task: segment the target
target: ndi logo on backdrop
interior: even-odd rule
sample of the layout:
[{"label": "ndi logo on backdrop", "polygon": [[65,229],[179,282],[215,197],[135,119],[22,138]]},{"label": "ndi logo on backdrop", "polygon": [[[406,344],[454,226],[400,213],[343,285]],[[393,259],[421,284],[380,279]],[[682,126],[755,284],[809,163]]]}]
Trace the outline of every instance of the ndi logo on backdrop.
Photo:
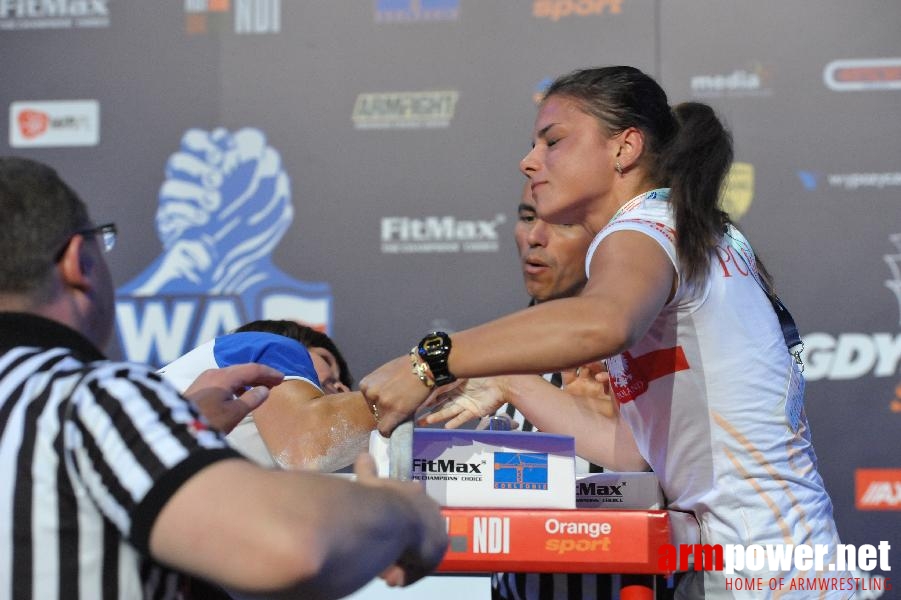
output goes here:
[{"label": "ndi logo on backdrop", "polygon": [[128,360],[159,365],[168,363],[201,343],[255,319],[284,319],[298,321],[327,332],[331,325],[332,294],[328,283],[299,281],[274,266],[270,256],[291,224],[294,212],[289,179],[277,151],[269,145],[263,132],[248,127],[232,133],[224,129],[187,131],[182,138],[180,149],[169,157],[159,195],[155,226],[163,249],[140,274],[117,290],[116,305],[117,332],[121,349]]},{"label": "ndi logo on backdrop", "polygon": [[226,31],[231,23],[235,34],[278,34],[281,30],[281,0],[184,0],[185,30],[187,34],[205,34],[211,31]]}]

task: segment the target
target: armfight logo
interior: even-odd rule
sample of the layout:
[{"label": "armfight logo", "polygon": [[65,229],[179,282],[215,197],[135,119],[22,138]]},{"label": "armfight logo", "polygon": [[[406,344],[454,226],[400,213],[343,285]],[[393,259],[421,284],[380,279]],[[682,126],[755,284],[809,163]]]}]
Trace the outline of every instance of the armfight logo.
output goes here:
[{"label": "armfight logo", "polygon": [[824,84],[831,90],[838,92],[869,91],[901,90],[901,58],[869,58],[867,59],[846,59],[832,61],[825,66],[823,73]]},{"label": "armfight logo", "polygon": [[255,319],[292,319],[327,332],[331,325],[332,292],[328,283],[299,281],[279,270],[271,261],[271,254],[293,221],[290,183],[278,152],[268,145],[263,132],[248,128],[233,133],[220,128],[210,132],[194,129],[185,132],[180,149],[168,158],[155,221],[163,252],[141,273],[117,290],[116,315],[120,347],[128,360],[159,365],[173,361],[191,348]]},{"label": "armfight logo", "polygon": [[396,23],[450,21],[459,20],[459,0],[375,0],[375,8],[374,17],[376,23]]},{"label": "armfight logo", "polygon": [[112,0],[0,0],[0,30],[32,30],[90,28],[105,28],[110,26],[109,5]]},{"label": "armfight logo", "polygon": [[448,127],[455,114],[455,108],[460,94],[455,90],[435,90],[431,91],[413,91],[366,93],[360,93],[356,100],[352,115],[352,120],[356,129],[428,129]]},{"label": "armfight logo", "polygon": [[230,29],[237,34],[278,34],[281,30],[281,19],[282,11],[281,0],[184,0],[185,24],[185,32],[190,35],[205,34],[212,32],[224,32]]},{"label": "armfight logo", "polygon": [[9,137],[9,145],[14,148],[97,146],[100,138],[100,109],[99,102],[95,100],[61,100],[59,101],[20,101],[11,103],[10,108]]}]

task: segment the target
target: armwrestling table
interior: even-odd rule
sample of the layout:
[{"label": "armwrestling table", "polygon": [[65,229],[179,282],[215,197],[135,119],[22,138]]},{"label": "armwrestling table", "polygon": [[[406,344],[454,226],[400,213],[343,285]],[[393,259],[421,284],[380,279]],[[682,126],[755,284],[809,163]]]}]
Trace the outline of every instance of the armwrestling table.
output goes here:
[{"label": "armwrestling table", "polygon": [[[656,575],[668,576],[673,573],[659,566],[660,548],[666,545],[695,544],[700,540],[699,526],[694,516],[688,513],[666,510],[573,509],[443,508],[450,539],[448,550],[436,572],[466,574],[500,572],[622,573],[621,600],[654,600]],[[391,436],[389,444],[390,478],[411,480],[413,421],[407,421],[399,426]]]}]

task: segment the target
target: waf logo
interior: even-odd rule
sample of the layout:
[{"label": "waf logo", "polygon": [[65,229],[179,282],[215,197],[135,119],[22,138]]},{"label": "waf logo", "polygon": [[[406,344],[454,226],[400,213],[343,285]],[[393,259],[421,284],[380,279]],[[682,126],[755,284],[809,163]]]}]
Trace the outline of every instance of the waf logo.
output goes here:
[{"label": "waf logo", "polygon": [[548,453],[528,453],[494,452],[494,489],[548,490]]},{"label": "waf logo", "polygon": [[269,145],[263,132],[248,128],[233,133],[220,128],[210,132],[194,129],[184,133],[180,150],[170,156],[159,193],[155,227],[163,250],[142,272],[117,290],[116,313],[120,347],[128,360],[158,365],[169,363],[192,348],[254,319],[290,319],[327,332],[331,325],[331,291],[328,283],[301,281],[279,270],[270,257],[294,219],[290,181],[277,151]]},{"label": "waf logo", "polygon": [[25,109],[21,111],[17,117],[17,122],[21,136],[26,139],[33,139],[45,133],[48,129],[50,122],[50,116],[46,113],[41,111]]},{"label": "waf logo", "polygon": [[875,58],[873,59],[854,59],[838,60],[831,62],[824,68],[823,77],[825,85],[834,91],[901,90],[901,58]]},{"label": "waf logo", "polygon": [[857,469],[855,475],[855,490],[856,506],[858,510],[867,511],[901,511],[901,469]]}]

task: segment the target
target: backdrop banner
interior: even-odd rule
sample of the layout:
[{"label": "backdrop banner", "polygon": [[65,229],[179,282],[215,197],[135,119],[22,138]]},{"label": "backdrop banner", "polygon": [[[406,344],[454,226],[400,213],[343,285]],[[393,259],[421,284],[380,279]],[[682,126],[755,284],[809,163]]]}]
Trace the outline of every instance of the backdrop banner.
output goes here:
[{"label": "backdrop banner", "polygon": [[[735,2],[635,0],[190,0],[178,2],[128,2],[124,0],[0,0],[1,98],[6,111],[0,151],[48,162],[81,193],[98,222],[117,222],[120,244],[109,258],[117,287],[114,357],[161,365],[209,338],[256,318],[294,318],[331,334],[358,379],[386,360],[404,353],[429,329],[460,330],[522,307],[527,303],[512,235],[522,180],[517,164],[529,147],[537,100],[552,78],[575,68],[630,63],[657,77],[673,103],[693,99],[713,104],[733,132],[736,152],[725,204],[775,277],[778,292],[797,319],[805,345],[806,406],[822,474],[833,498],[840,536],[853,545],[891,543],[890,564],[901,563],[901,452],[901,161],[901,4],[897,2],[817,0]],[[877,569],[862,577],[891,577],[891,571]]]}]

